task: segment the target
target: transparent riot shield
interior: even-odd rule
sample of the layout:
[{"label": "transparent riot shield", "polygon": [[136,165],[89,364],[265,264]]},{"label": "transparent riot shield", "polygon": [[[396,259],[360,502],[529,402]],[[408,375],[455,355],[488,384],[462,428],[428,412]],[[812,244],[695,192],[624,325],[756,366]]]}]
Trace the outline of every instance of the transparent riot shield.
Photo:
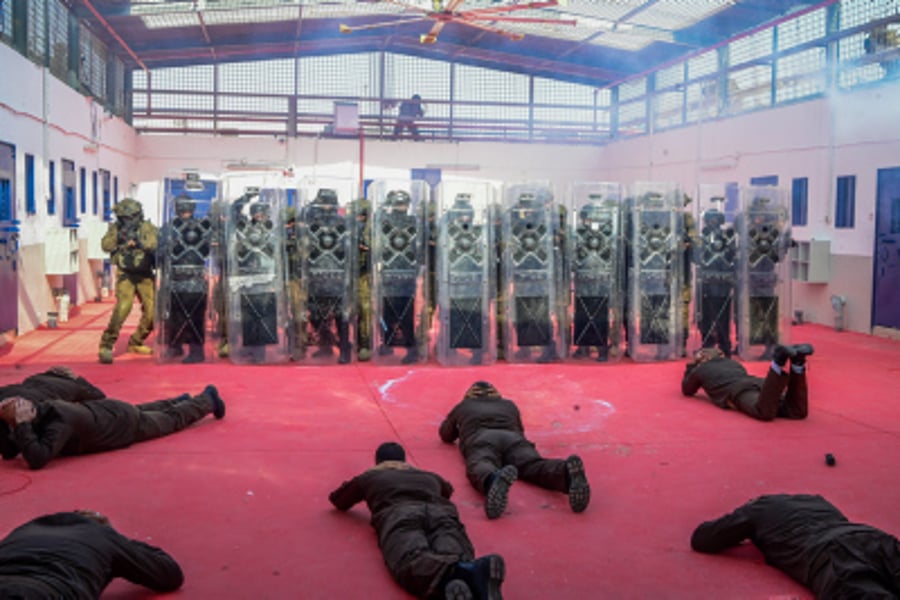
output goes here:
[{"label": "transparent riot shield", "polygon": [[213,225],[210,216],[211,206],[218,200],[219,186],[215,178],[202,178],[197,171],[188,171],[166,179],[163,184],[162,219],[157,256],[159,272],[159,289],[156,306],[158,330],[156,354],[160,362],[175,362],[191,363],[202,362],[212,354],[208,348],[212,338],[212,322],[209,318],[211,252],[213,240]]},{"label": "transparent riot shield", "polygon": [[572,185],[569,194],[570,231],[569,258],[571,287],[570,318],[571,327],[569,356],[578,359],[594,358],[601,363],[622,357],[622,277],[623,253],[620,223],[621,187],[618,183],[580,182]]},{"label": "transparent riot shield", "polygon": [[770,360],[774,346],[780,343],[788,343],[790,331],[790,309],[791,303],[787,255],[790,245],[790,207],[785,190],[775,187],[749,186],[740,189],[743,210],[737,219],[737,228],[740,241],[739,262],[740,266],[737,340],[739,356],[745,360]]},{"label": "transparent riot shield", "polygon": [[356,258],[356,220],[352,208],[355,186],[351,180],[332,178],[319,178],[301,182],[302,196],[305,200],[302,215],[304,241],[301,280],[306,306],[304,340],[307,361],[321,364],[348,363],[352,360],[355,332],[356,289],[358,262]]},{"label": "transparent riot shield", "polygon": [[237,364],[254,364],[286,362],[290,357],[285,328],[288,322],[285,298],[284,226],[282,222],[282,201],[283,191],[277,188],[259,188],[251,186],[244,189],[243,193],[230,204],[226,224],[227,257],[226,262],[226,301],[228,321],[228,336],[231,360]]},{"label": "transparent riot shield", "polygon": [[689,347],[692,354],[701,349],[718,348],[727,357],[731,357],[734,349],[735,337],[736,284],[738,275],[739,239],[734,222],[740,210],[740,201],[736,187],[732,190],[723,185],[704,185],[699,186],[697,210],[697,233],[691,257],[695,266],[695,287],[694,308]]},{"label": "transparent riot shield", "polygon": [[683,241],[682,216],[683,194],[676,184],[639,182],[634,185],[630,220],[632,237],[629,241],[632,246],[629,266],[630,304],[630,318],[628,336],[629,355],[636,361],[667,360],[681,354],[681,309]]},{"label": "transparent riot shield", "polygon": [[494,297],[496,289],[493,229],[489,214],[493,190],[489,183],[475,182],[442,182],[437,191],[437,226],[436,271],[437,323],[435,335],[435,354],[442,365],[474,365],[491,364],[496,360],[495,315]]},{"label": "transparent riot shield", "polygon": [[380,364],[410,364],[427,360],[427,314],[428,308],[426,278],[428,233],[426,215],[429,188],[424,181],[397,180],[376,180],[369,185],[369,196],[373,203],[372,250],[372,303],[374,344],[373,361]]},{"label": "transparent riot shield", "polygon": [[559,359],[563,354],[564,346],[561,328],[560,301],[560,259],[559,254],[560,212],[552,202],[552,192],[548,185],[525,183],[506,186],[503,191],[504,212],[502,225],[503,245],[503,289],[507,313],[504,325],[504,352],[506,360],[512,362],[549,362]]}]

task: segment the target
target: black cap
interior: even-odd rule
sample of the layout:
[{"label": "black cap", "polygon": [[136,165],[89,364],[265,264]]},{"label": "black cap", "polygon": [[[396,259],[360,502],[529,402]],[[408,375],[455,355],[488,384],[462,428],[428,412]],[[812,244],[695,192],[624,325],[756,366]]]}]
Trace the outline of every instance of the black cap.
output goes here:
[{"label": "black cap", "polygon": [[378,447],[375,454],[375,463],[379,464],[386,461],[406,461],[406,456],[405,451],[401,445],[395,442],[385,442]]}]

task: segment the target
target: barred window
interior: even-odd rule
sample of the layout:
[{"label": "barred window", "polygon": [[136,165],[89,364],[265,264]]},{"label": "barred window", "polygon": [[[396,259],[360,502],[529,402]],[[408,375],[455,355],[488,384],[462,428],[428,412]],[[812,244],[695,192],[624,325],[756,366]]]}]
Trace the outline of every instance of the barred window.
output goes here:
[{"label": "barred window", "polygon": [[728,89],[729,109],[732,114],[756,109],[771,105],[772,71],[770,66],[755,66],[730,72],[728,80]]},{"label": "barred window", "polygon": [[48,5],[49,34],[50,66],[51,73],[63,80],[67,80],[69,55],[68,38],[68,22],[69,16],[67,10],[60,0],[49,0]]},{"label": "barred window", "polygon": [[826,66],[826,52],[824,48],[812,48],[778,59],[776,66],[776,102],[788,101],[823,93],[825,92],[826,80],[825,76]]},{"label": "barred window", "polygon": [[712,78],[708,78],[699,82],[688,84],[687,88],[686,109],[686,122],[691,123],[718,116],[720,103],[718,81]]},{"label": "barred window", "polygon": [[[43,2],[30,2],[28,5],[27,20],[27,53],[28,57],[37,62],[43,64],[45,56],[45,44],[46,40],[45,29],[45,12]],[[11,2],[0,2],[3,4],[11,4]]]},{"label": "barred window", "polygon": [[729,66],[735,66],[748,62],[770,56],[773,51],[773,29],[769,28],[731,42],[728,47],[729,53]]},{"label": "barred window", "polygon": [[647,91],[647,77],[642,77],[634,80],[624,82],[619,85],[619,102],[625,102],[646,95]]},{"label": "barred window", "polygon": [[777,47],[779,51],[788,49],[798,45],[824,37],[826,30],[826,12],[824,8],[806,14],[802,16],[788,21],[777,26]]},{"label": "barred window", "polygon": [[456,65],[454,99],[458,102],[508,103],[508,105],[455,105],[455,115],[456,119],[475,119],[491,121],[520,121],[524,124],[528,118],[529,85],[527,76],[518,74],[462,65]]},{"label": "barred window", "polygon": [[688,79],[692,80],[715,73],[718,69],[718,54],[716,50],[711,50],[688,60]]},{"label": "barred window", "polygon": [[647,132],[646,103],[642,100],[621,104],[619,108],[619,120],[618,131],[619,135],[626,136],[641,134]]}]

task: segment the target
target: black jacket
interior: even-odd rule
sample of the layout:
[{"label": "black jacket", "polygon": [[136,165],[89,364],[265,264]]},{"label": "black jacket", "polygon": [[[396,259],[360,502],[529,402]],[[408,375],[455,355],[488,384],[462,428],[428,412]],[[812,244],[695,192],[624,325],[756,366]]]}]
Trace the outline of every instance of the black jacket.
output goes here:
[{"label": "black jacket", "polygon": [[439,434],[443,442],[452,443],[459,437],[460,443],[460,448],[464,449],[471,439],[480,431],[486,429],[496,429],[515,432],[524,436],[524,430],[519,410],[513,401],[502,398],[466,398],[454,407],[439,427]]},{"label": "black jacket", "polygon": [[701,387],[714,404],[722,408],[727,408],[730,402],[742,393],[749,390],[762,390],[763,379],[749,375],[741,364],[728,358],[715,358],[698,365],[694,363],[689,363],[686,368],[682,383],[682,393],[687,396],[693,396]]},{"label": "black jacket", "polygon": [[183,584],[183,574],[177,562],[163,550],[139,541],[127,538],[112,528],[77,513],[67,512],[39,517],[17,528],[0,542],[0,597],[21,598],[64,598],[68,600],[96,600],[114,577],[119,577],[158,592],[169,592],[177,589]]}]

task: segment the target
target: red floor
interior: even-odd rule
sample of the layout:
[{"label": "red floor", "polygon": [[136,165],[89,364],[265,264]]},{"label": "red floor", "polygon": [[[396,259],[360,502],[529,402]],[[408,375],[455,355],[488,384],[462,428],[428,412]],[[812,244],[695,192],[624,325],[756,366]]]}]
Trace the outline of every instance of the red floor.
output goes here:
[{"label": "red floor", "polygon": [[[81,314],[54,330],[35,331],[0,348],[0,386],[56,364],[68,364],[114,397],[137,403],[217,384],[229,407],[225,421],[207,420],[182,433],[115,452],[53,461],[46,469],[31,473],[20,459],[0,465],[0,536],[23,521],[47,512],[87,507],[107,513],[119,531],[165,548],[180,562],[186,574],[183,598],[304,599],[407,598],[385,572],[364,505],[344,514],[331,509],[326,495],[342,481],[371,466],[374,449],[383,440],[403,442],[414,464],[441,473],[456,486],[455,499],[478,553],[502,553],[509,569],[504,591],[506,599],[628,599],[811,598],[798,584],[766,565],[750,546],[714,558],[692,553],[687,542],[694,526],[762,493],[821,492],[852,518],[900,535],[900,377],[900,343],[806,324],[794,329],[793,340],[816,344],[810,370],[811,414],[807,421],[762,423],[680,394],[681,363],[598,365],[499,365],[488,368],[385,368],[364,364],[332,368],[235,366],[229,363],[159,366],[150,358],[119,355],[112,367],[96,363],[97,342],[113,305],[107,302],[82,306]],[[508,513],[495,522],[485,519],[481,499],[467,484],[458,450],[440,442],[436,429],[445,414],[475,379],[488,379],[520,405],[528,434],[547,456],[583,455],[594,497],[585,514],[571,514],[565,497],[518,483],[512,488]],[[109,587],[109,598],[145,598],[141,590],[120,580]],[[118,348],[122,351],[134,322],[126,326]],[[824,454],[835,454],[837,467],[826,467]],[[750,371],[762,375],[768,365],[753,363]]]}]

